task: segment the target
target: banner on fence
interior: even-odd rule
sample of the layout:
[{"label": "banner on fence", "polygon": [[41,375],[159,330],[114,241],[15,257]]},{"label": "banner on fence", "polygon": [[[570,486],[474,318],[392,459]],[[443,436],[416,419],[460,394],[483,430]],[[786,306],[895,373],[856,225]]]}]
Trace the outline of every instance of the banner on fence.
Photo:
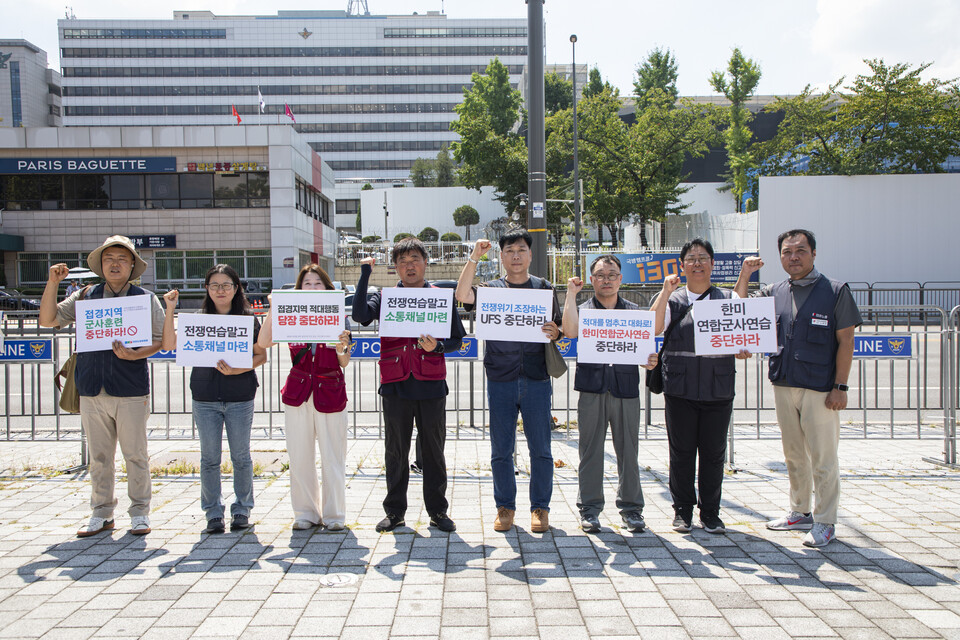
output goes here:
[{"label": "banner on fence", "polygon": [[21,339],[7,338],[0,353],[0,362],[7,363],[44,363],[53,361],[53,354],[52,339]]},{"label": "banner on fence", "polygon": [[891,359],[908,359],[913,357],[913,338],[912,334],[880,335],[869,335],[855,334],[854,357],[862,359]]},{"label": "banner on fence", "polygon": [[109,350],[116,340],[128,347],[138,347],[152,344],[151,295],[139,295],[99,299],[85,299],[76,301],[76,353]]},{"label": "banner on fence", "polygon": [[178,315],[176,363],[183,366],[215,367],[220,360],[224,360],[229,366],[237,368],[252,368],[252,355],[254,324],[254,316],[188,313]]},{"label": "banner on fence", "polygon": [[345,327],[345,293],[340,290],[274,290],[271,295],[271,327],[274,342],[307,343],[336,343]]},{"label": "banner on fence", "polygon": [[695,301],[692,314],[694,319],[695,351],[697,355],[724,355],[735,354],[744,350],[754,353],[775,353],[777,349],[776,315],[773,297],[756,298]]},{"label": "banner on fence", "polygon": [[624,310],[580,309],[579,314],[577,362],[605,364],[646,364],[649,355],[655,352],[654,313],[650,311]]},{"label": "banner on fence", "polygon": [[381,337],[405,337],[416,338],[422,335],[428,335],[441,340],[450,338],[452,314],[456,313],[452,289],[431,287],[416,288],[400,287],[388,287],[381,290],[379,333]]},{"label": "banner on fence", "polygon": [[[621,262],[621,272],[623,276],[623,284],[661,284],[666,276],[676,274],[681,275],[681,281],[685,282],[679,253],[622,253],[617,255]],[[747,257],[760,255],[755,253],[715,253],[711,281],[715,283],[735,283],[738,278],[743,260]],[[593,260],[601,254],[597,253],[589,253],[584,256],[584,264],[591,264]],[[750,278],[750,282],[759,282],[759,273],[755,272]]]},{"label": "banner on fence", "polygon": [[[374,359],[379,358],[380,352],[380,343],[379,338],[364,337],[354,338],[354,342],[351,348],[351,357],[362,359]],[[479,348],[479,344],[477,339],[473,337],[464,337],[459,348],[454,351],[448,351],[443,354],[447,359],[453,359],[474,360],[478,358]]]},{"label": "banner on fence", "polygon": [[549,339],[541,328],[552,317],[554,300],[552,291],[547,289],[511,289],[495,287],[478,287],[477,292],[476,317],[476,335],[477,339],[516,342],[536,342],[547,343]]}]

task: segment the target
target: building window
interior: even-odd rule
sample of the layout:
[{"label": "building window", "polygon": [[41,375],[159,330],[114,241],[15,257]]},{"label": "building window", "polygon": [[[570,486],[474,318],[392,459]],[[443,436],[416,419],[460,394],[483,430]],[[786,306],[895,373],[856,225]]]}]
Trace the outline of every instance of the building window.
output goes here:
[{"label": "building window", "polygon": [[243,282],[248,293],[258,293],[271,291],[272,285],[272,274],[270,250],[258,249],[223,249],[196,251],[157,250],[154,254],[156,281],[156,289],[202,290],[205,276],[208,270],[216,264],[227,264],[235,269]]},{"label": "building window", "polygon": [[9,62],[10,70],[11,97],[12,103],[12,127],[23,127],[22,114],[22,104],[19,61]]},{"label": "building window", "polygon": [[56,252],[50,253],[20,252],[17,257],[18,282],[20,286],[42,286],[47,282],[50,268],[55,264],[64,263],[70,268],[82,266],[86,267],[87,252]]}]

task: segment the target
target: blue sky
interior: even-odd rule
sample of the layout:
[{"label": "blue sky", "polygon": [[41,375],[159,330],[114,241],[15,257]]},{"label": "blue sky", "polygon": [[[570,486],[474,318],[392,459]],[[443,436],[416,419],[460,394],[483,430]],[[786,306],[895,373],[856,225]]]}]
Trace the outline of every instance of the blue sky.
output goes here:
[{"label": "blue sky", "polygon": [[[639,0],[545,0],[547,63],[570,62],[570,33],[578,34],[577,61],[599,66],[601,73],[624,93],[630,92],[635,66],[656,46],[671,48],[679,61],[679,88],[682,95],[711,95],[708,79],[711,70],[723,68],[734,46],[760,63],[763,74],[757,93],[785,95],[799,92],[808,83],[821,88],[843,76],[850,78],[866,70],[862,58],[882,57],[888,62],[935,63],[927,75],[947,79],[960,76],[960,40],[955,34],[960,24],[960,3],[955,0],[797,0],[790,2],[763,0],[682,0],[675,2]],[[209,10],[220,15],[275,14],[277,9],[346,9],[347,0],[282,0],[276,4],[250,0],[156,0],[146,3],[112,0],[23,0],[7,3],[4,13],[9,28],[0,33],[1,38],[25,38],[49,52],[51,66],[58,67],[56,20],[62,18],[68,1],[78,18],[171,18],[174,10]],[[519,0],[367,0],[372,14],[407,14],[442,9],[451,18],[490,17],[526,17],[526,2]]]}]

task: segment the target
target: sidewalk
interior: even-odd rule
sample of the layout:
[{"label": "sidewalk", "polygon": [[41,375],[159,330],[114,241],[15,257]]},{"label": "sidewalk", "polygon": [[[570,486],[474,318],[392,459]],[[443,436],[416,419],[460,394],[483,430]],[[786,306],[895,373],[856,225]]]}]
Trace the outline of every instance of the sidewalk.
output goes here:
[{"label": "sidewalk", "polygon": [[[83,474],[50,475],[78,461],[78,442],[2,443],[0,451],[0,585],[0,638],[126,639],[338,637],[361,640],[408,637],[465,640],[490,637],[579,639],[592,637],[689,638],[960,638],[960,474],[922,462],[922,456],[940,458],[941,440],[841,440],[842,500],[838,540],[822,551],[802,547],[800,532],[767,532],[763,523],[787,507],[787,480],[778,439],[737,441],[737,471],[725,477],[723,513],[728,535],[675,534],[666,479],[667,442],[660,440],[640,443],[648,530],[637,536],[621,530],[615,506],[616,467],[609,441],[603,533],[585,536],[577,527],[576,440],[555,439],[556,473],[549,534],[530,534],[526,474],[519,475],[518,528],[507,534],[496,533],[487,441],[448,441],[449,497],[458,532],[447,535],[427,527],[419,476],[412,476],[407,527],[382,536],[374,531],[385,490],[380,440],[351,440],[348,458],[348,531],[292,531],[288,475],[282,472],[282,442],[253,442],[268,471],[255,480],[254,528],[243,534],[204,535],[197,476],[155,478],[151,534],[140,539],[127,533],[125,482],[118,483],[117,531],[81,541],[73,534],[88,517],[89,481]],[[153,460],[196,456],[195,442],[150,441]],[[525,446],[521,436],[519,467],[526,470]]]}]

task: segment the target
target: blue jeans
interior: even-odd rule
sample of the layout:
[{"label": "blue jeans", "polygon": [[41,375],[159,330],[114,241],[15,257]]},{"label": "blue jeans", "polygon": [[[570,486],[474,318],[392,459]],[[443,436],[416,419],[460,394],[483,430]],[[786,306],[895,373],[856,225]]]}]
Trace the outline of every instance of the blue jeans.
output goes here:
[{"label": "blue jeans", "polygon": [[224,517],[224,506],[221,494],[221,465],[223,432],[225,424],[233,472],[233,484],[235,500],[231,507],[231,516],[242,515],[249,516],[254,505],[252,460],[250,453],[250,441],[254,407],[254,400],[239,402],[193,402],[193,416],[197,426],[201,448],[201,507],[205,513],[207,520]]},{"label": "blue jeans", "polygon": [[538,509],[548,510],[551,498],[554,465],[551,450],[551,408],[552,384],[550,380],[532,380],[521,375],[517,380],[508,382],[487,381],[487,388],[490,411],[491,461],[496,506],[516,510],[516,481],[513,457],[516,445],[518,412],[522,416],[524,434],[527,441],[531,467],[529,490],[531,510]]}]

